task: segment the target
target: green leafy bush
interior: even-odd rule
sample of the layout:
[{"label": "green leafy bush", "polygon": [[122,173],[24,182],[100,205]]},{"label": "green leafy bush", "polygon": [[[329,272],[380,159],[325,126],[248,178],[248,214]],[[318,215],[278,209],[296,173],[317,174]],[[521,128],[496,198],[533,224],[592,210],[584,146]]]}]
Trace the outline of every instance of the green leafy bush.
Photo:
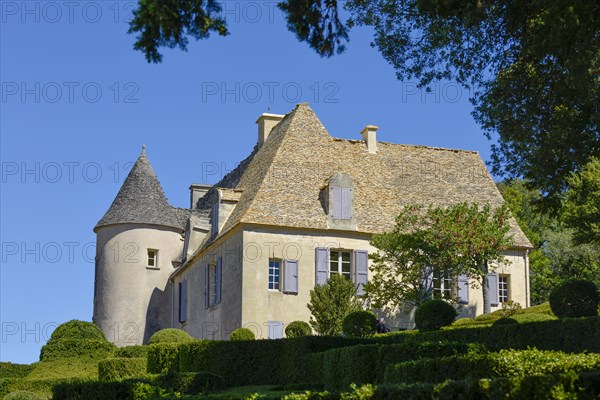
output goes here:
[{"label": "green leafy bush", "polygon": [[179,329],[173,328],[166,328],[158,331],[151,336],[147,344],[149,345],[161,343],[180,343],[188,341],[194,340],[194,338],[184,331]]},{"label": "green leafy bush", "polygon": [[518,321],[516,319],[508,317],[503,317],[493,322],[492,326],[502,326],[509,325],[518,324]]},{"label": "green leafy bush", "polygon": [[415,324],[420,331],[428,331],[437,330],[445,326],[452,324],[456,317],[456,310],[448,303],[439,299],[431,299],[433,300],[428,300],[423,303],[416,309],[415,316]]},{"label": "green leafy bush", "polygon": [[115,345],[105,340],[96,340],[86,339],[82,340],[74,339],[51,339],[41,348],[40,361],[49,361],[70,358],[76,358],[101,359],[109,357],[113,354],[116,349]]},{"label": "green leafy bush", "polygon": [[541,314],[530,313],[526,314],[521,314],[515,315],[511,318],[513,319],[519,323],[538,322],[545,321],[554,320],[558,319],[554,316],[553,316],[546,314]]},{"label": "green leafy bush", "polygon": [[43,398],[49,398],[52,392],[52,388],[59,383],[66,381],[66,379],[39,379],[17,378],[9,378],[1,379],[0,377],[0,399],[13,392],[24,391],[33,393]]},{"label": "green leafy bush", "polygon": [[168,391],[177,392],[187,394],[197,394],[203,392],[219,390],[224,389],[226,386],[223,378],[215,374],[205,372],[199,373],[191,373],[170,373],[160,375],[154,379],[154,384]]},{"label": "green leafy bush", "polygon": [[25,377],[35,368],[36,364],[15,364],[8,362],[0,362],[0,378],[20,378]]},{"label": "green leafy bush", "polygon": [[451,324],[453,326],[466,326],[471,325],[473,324],[475,320],[472,318],[461,318],[459,319],[458,319]]},{"label": "green leafy bush", "polygon": [[50,340],[62,340],[66,339],[81,340],[107,340],[98,326],[90,322],[76,320],[72,320],[58,326],[52,334]]},{"label": "green leafy bush", "polygon": [[370,311],[355,311],[346,316],[343,321],[343,333],[349,337],[360,337],[362,338],[374,335],[376,328],[377,320],[374,314]]},{"label": "green leafy bush", "polygon": [[117,358],[143,358],[147,357],[148,351],[148,346],[138,345],[133,346],[127,346],[119,348],[115,351],[114,356]]},{"label": "green leafy bush", "polygon": [[25,391],[15,391],[3,397],[3,400],[43,400],[43,398],[31,392]]},{"label": "green leafy bush", "polygon": [[600,300],[600,295],[596,286],[593,282],[577,279],[572,279],[564,282],[555,288],[550,295],[550,305],[554,314],[560,318],[573,318],[598,316],[598,307]]},{"label": "green leafy bush", "polygon": [[238,328],[231,333],[230,338],[231,341],[240,341],[255,340],[255,336],[252,330],[251,330],[247,328]]},{"label": "green leafy bush", "polygon": [[310,326],[307,322],[303,321],[293,321],[287,325],[285,329],[285,333],[287,338],[292,338],[304,336],[308,336],[312,335],[312,331]]},{"label": "green leafy bush", "polygon": [[40,361],[49,361],[70,358],[78,358],[101,359],[111,356],[116,349],[115,345],[107,341],[102,332],[95,324],[88,322],[73,320],[58,326],[52,334],[50,340],[41,348]]},{"label": "green leafy bush", "polygon": [[126,379],[124,378],[143,377],[146,375],[147,365],[147,358],[108,358],[110,359],[101,360],[98,365],[98,374],[99,380],[105,382]]},{"label": "green leafy bush", "polygon": [[554,351],[543,351],[531,350],[502,350],[498,353],[476,354],[470,354],[466,356],[455,356],[398,363],[387,366],[384,380],[386,384],[394,384],[416,382],[442,382],[448,379],[458,380],[463,379],[475,379],[499,377],[523,377],[529,375],[542,375],[559,373],[591,371],[600,368],[600,354],[570,354]]},{"label": "green leafy bush", "polygon": [[163,343],[153,344],[149,346],[147,361],[147,372],[154,374],[158,374],[172,372],[179,372],[179,346],[186,343],[190,343],[190,341],[180,343]]}]

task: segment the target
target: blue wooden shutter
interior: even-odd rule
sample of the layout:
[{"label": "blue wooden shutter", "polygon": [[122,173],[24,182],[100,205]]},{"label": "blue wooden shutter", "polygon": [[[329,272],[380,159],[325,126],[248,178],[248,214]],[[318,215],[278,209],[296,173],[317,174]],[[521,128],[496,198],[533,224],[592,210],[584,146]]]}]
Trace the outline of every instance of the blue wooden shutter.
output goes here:
[{"label": "blue wooden shutter", "polygon": [[499,297],[498,278],[497,274],[493,273],[487,275],[488,289],[490,305],[493,306],[498,306],[499,304]]},{"label": "blue wooden shutter", "polygon": [[218,233],[218,221],[219,203],[217,202],[212,206],[211,221],[211,234],[215,234]]},{"label": "blue wooden shutter", "polygon": [[210,286],[210,281],[209,283],[210,277],[210,264],[207,264],[205,270],[205,288],[204,292],[205,296],[205,308],[209,308],[210,304],[209,305],[210,292],[209,294]]},{"label": "blue wooden shutter", "polygon": [[268,335],[269,339],[279,339],[283,338],[283,323],[278,321],[268,321]]},{"label": "blue wooden shutter", "polygon": [[182,323],[186,322],[187,316],[187,281],[185,280],[179,283],[179,322]]},{"label": "blue wooden shutter", "polygon": [[219,304],[221,302],[221,298],[222,276],[222,257],[219,257],[217,261],[215,275],[216,291],[216,295],[215,304]]},{"label": "blue wooden shutter", "polygon": [[332,217],[335,219],[341,219],[342,217],[342,189],[338,187],[333,187],[332,189],[331,187],[331,192],[333,201],[332,204],[333,204],[333,208]]},{"label": "blue wooden shutter", "polygon": [[315,279],[315,285],[321,285],[326,283],[328,278],[329,252],[327,248],[316,248],[315,255],[315,272],[316,270]]},{"label": "blue wooden shutter", "polygon": [[362,250],[354,250],[355,268],[355,284],[357,284],[357,295],[361,296],[365,294],[364,288],[364,284],[367,283],[368,277],[368,251]]},{"label": "blue wooden shutter", "polygon": [[341,191],[341,201],[342,205],[341,210],[341,219],[348,220],[352,219],[352,214],[351,193],[351,189],[347,188],[342,188]]},{"label": "blue wooden shutter", "polygon": [[298,260],[284,260],[284,274],[283,291],[284,293],[297,294],[298,292]]},{"label": "blue wooden shutter", "polygon": [[469,280],[468,276],[463,274],[458,276],[458,299],[459,303],[464,304],[468,304],[469,302]]}]

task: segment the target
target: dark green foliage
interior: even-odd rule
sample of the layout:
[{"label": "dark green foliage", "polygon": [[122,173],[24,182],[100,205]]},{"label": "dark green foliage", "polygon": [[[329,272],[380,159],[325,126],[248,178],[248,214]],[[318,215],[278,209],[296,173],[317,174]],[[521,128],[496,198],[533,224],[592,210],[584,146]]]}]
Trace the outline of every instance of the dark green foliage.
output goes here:
[{"label": "dark green foliage", "polygon": [[308,355],[336,348],[368,343],[373,343],[371,339],[354,339],[335,337],[306,336],[290,339],[242,341],[220,341],[202,340],[182,344],[180,348],[180,372],[197,372],[204,371],[223,376],[229,386],[272,384],[311,383],[312,371],[308,371],[301,363],[308,361]]},{"label": "dark green foliage", "polygon": [[170,391],[188,394],[195,394],[203,392],[219,390],[226,387],[223,378],[217,375],[205,372],[199,373],[189,373],[169,373],[160,375],[153,380],[154,384],[165,390]]},{"label": "dark green foliage", "polygon": [[110,359],[101,360],[98,365],[98,372],[99,380],[107,382],[108,381],[122,380],[127,378],[142,377],[146,376],[147,366],[147,358],[108,358]]},{"label": "dark green foliage", "polygon": [[107,341],[100,329],[93,323],[75,320],[59,325],[52,334],[50,340],[41,348],[40,361],[48,361],[75,357],[79,358],[100,359],[108,357],[112,355],[117,347]]},{"label": "dark green foliage", "polygon": [[598,315],[598,305],[600,301],[600,294],[597,287],[593,282],[576,279],[572,279],[563,283],[553,290],[550,296],[550,305],[554,314],[560,318],[566,318],[589,317]]},{"label": "dark green foliage", "polygon": [[147,62],[158,63],[162,61],[162,55],[158,52],[159,47],[178,48],[186,51],[189,40],[187,36],[191,36],[197,40],[209,38],[211,31],[223,36],[228,34],[225,20],[219,16],[221,5],[215,0],[181,0],[164,2],[159,0],[140,0],[138,9],[134,10],[128,33],[138,33],[135,44],[134,49],[144,52]]},{"label": "dark green foliage", "polygon": [[568,225],[575,230],[574,239],[577,244],[589,243],[599,246],[600,244],[600,157],[592,157],[592,158],[577,174],[573,174],[567,178],[568,186],[562,206],[563,218]]},{"label": "dark green foliage", "polygon": [[415,313],[415,324],[420,331],[428,331],[437,330],[445,326],[452,324],[456,317],[456,310],[450,304],[445,301],[437,299],[433,299],[425,302],[418,307]]},{"label": "dark green foliage", "polygon": [[384,380],[386,384],[393,384],[417,382],[442,382],[446,380],[475,379],[499,377],[518,377],[522,378],[529,375],[543,375],[561,373],[591,371],[600,368],[600,354],[568,354],[555,351],[523,350],[502,350],[498,353],[474,354],[419,360],[387,365]]},{"label": "dark green foliage", "polygon": [[179,372],[179,346],[180,346],[186,343],[190,343],[190,341],[179,343],[161,343],[150,345],[149,347],[147,359],[147,372],[154,374],[158,374],[172,372]]},{"label": "dark green foliage", "polygon": [[90,322],[76,320],[72,320],[58,326],[52,334],[50,340],[62,340],[66,339],[81,340],[107,340],[98,326]]},{"label": "dark green foliage", "polygon": [[168,329],[163,329],[153,334],[148,341],[148,345],[160,343],[179,343],[194,340],[194,338],[184,331],[179,329],[173,328],[166,328]]},{"label": "dark green foliage", "polygon": [[360,302],[356,295],[357,289],[353,282],[347,279],[340,274],[332,274],[326,284],[319,285],[310,291],[310,301],[307,306],[311,312],[310,324],[315,332],[320,335],[331,336],[336,336],[342,334],[342,324],[345,317],[350,313],[361,309]]},{"label": "dark green foliage", "polygon": [[13,392],[22,391],[30,392],[39,395],[49,396],[51,393],[54,386],[62,382],[67,381],[66,379],[37,379],[33,380],[21,378],[8,378],[4,379],[0,378],[0,399]]},{"label": "dark green foliage", "polygon": [[552,320],[556,320],[556,317],[546,314],[528,313],[530,314],[520,314],[510,317],[519,323],[537,322]]},{"label": "dark green foliage", "polygon": [[3,397],[3,400],[45,400],[41,397],[40,397],[33,393],[26,391],[15,391]]},{"label": "dark green foliage", "polygon": [[287,325],[285,329],[285,333],[287,338],[292,338],[304,336],[308,336],[312,335],[312,330],[310,326],[307,322],[303,321],[293,321]]},{"label": "dark green foliage", "polygon": [[231,333],[230,338],[231,341],[242,341],[255,340],[255,335],[253,331],[247,328],[238,328]]},{"label": "dark green foliage", "polygon": [[102,359],[111,356],[117,348],[113,344],[105,340],[83,339],[51,339],[41,348],[40,361],[50,361],[60,359],[77,357],[76,358]]},{"label": "dark green foliage", "polygon": [[151,398],[162,398],[168,392],[178,392],[182,394],[197,394],[203,392],[216,390],[224,388],[223,379],[213,374],[203,373],[188,373],[182,374],[170,373],[146,379],[127,379],[120,381],[105,382],[75,379],[56,385],[53,389],[53,400],[147,400]]},{"label": "dark green foliage", "polygon": [[331,390],[346,388],[352,383],[360,384],[376,382],[377,367],[378,345],[374,344],[372,345],[360,345],[337,349],[333,349],[324,353],[323,360],[323,382],[326,389]]},{"label": "dark green foliage", "polygon": [[4,379],[5,378],[20,378],[25,377],[35,368],[35,364],[15,364],[8,362],[0,362],[0,378]]},{"label": "dark green foliage", "polygon": [[381,336],[376,336],[374,340],[383,344],[403,343],[412,340],[426,342],[445,341],[483,344],[490,349],[501,349],[505,348],[524,349],[531,347],[547,350],[559,350],[567,352],[581,352],[586,351],[600,353],[600,317],[593,317],[589,318],[556,320],[491,327],[460,328],[429,332],[423,332],[416,335],[409,335],[405,333]]},{"label": "dark green foliage", "polygon": [[127,346],[119,348],[115,351],[114,356],[118,358],[143,358],[147,357],[148,351],[148,346],[138,345],[133,346]]},{"label": "dark green foliage", "polygon": [[360,337],[362,338],[374,335],[377,321],[375,315],[370,311],[355,311],[346,316],[343,321],[343,332],[345,336],[352,337]]},{"label": "dark green foliage", "polygon": [[509,325],[518,324],[518,322],[516,319],[508,317],[503,317],[493,322],[492,326],[496,326]]}]

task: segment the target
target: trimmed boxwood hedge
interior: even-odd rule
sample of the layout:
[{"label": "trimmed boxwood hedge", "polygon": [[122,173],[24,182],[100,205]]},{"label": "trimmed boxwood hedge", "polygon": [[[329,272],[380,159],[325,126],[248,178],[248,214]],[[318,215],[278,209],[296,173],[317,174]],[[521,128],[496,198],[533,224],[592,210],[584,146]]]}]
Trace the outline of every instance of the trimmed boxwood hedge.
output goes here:
[{"label": "trimmed boxwood hedge", "polygon": [[167,328],[158,331],[152,335],[148,341],[148,345],[156,344],[161,343],[177,343],[194,340],[194,338],[184,331],[180,329],[172,328]]},{"label": "trimmed boxwood hedge", "polygon": [[146,400],[154,396],[159,396],[167,392],[176,392],[193,395],[203,392],[223,389],[225,387],[222,378],[213,374],[205,373],[189,373],[183,374],[173,373],[143,379],[128,379],[120,381],[105,382],[76,379],[56,385],[53,390],[53,400]]},{"label": "trimmed boxwood hedge", "polygon": [[67,358],[78,358],[101,359],[109,357],[117,350],[115,345],[105,340],[85,339],[81,340],[77,339],[59,339],[57,340],[51,339],[41,348],[40,361],[49,361]]},{"label": "trimmed boxwood hedge", "polygon": [[387,365],[384,380],[385,384],[395,384],[417,382],[442,382],[448,379],[473,379],[503,377],[521,377],[533,375],[590,371],[600,369],[600,354],[570,354],[554,351],[531,350],[503,350],[498,353],[476,354],[417,360]]},{"label": "trimmed boxwood hedge", "polygon": [[52,392],[52,388],[57,384],[67,381],[69,379],[39,379],[15,378],[7,378],[5,379],[0,379],[0,399],[12,392],[19,391],[28,391],[44,397],[49,397]]},{"label": "trimmed boxwood hedge", "polygon": [[[154,374],[158,374],[172,372],[180,372],[179,347],[184,343],[157,343],[149,346],[147,361],[147,372]],[[193,372],[199,372],[198,370]]]},{"label": "trimmed boxwood hedge", "polygon": [[0,362],[0,378],[21,378],[25,377],[35,368],[35,364],[15,364],[8,362]]},{"label": "trimmed boxwood hedge", "polygon": [[25,391],[15,391],[5,396],[2,400],[44,400],[43,398],[31,392]]},{"label": "trimmed boxwood hedge", "polygon": [[76,320],[72,320],[58,326],[53,332],[50,339],[53,340],[65,340],[69,339],[78,340],[96,340],[105,341],[106,339],[103,333],[98,326],[90,322]]},{"label": "trimmed boxwood hedge", "polygon": [[491,349],[503,349],[507,348],[520,349],[526,349],[530,347],[547,350],[559,350],[567,352],[582,352],[586,351],[600,353],[600,317],[555,320],[491,327],[477,327],[461,329],[457,328],[432,332],[422,332],[415,334],[405,334],[379,335],[374,338],[378,342],[384,344],[402,343],[408,340],[414,340],[424,342],[446,341],[484,344]]},{"label": "trimmed boxwood hedge", "polygon": [[334,348],[351,346],[359,344],[374,343],[372,339],[354,339],[338,337],[327,337],[306,336],[290,339],[244,341],[217,341],[203,340],[180,344],[180,372],[194,372],[207,371],[225,377],[228,385],[232,386],[302,383],[306,382],[306,372],[304,367],[298,363],[304,360],[306,355],[324,351]]},{"label": "trimmed boxwood hedge", "polygon": [[115,351],[114,356],[117,358],[146,358],[148,353],[148,346],[138,345],[132,346],[127,346],[119,348]]},{"label": "trimmed boxwood hedge", "polygon": [[147,367],[147,358],[109,358],[99,362],[98,367],[98,376],[100,381],[108,382],[109,381],[122,380],[126,378],[143,377],[146,375]]}]

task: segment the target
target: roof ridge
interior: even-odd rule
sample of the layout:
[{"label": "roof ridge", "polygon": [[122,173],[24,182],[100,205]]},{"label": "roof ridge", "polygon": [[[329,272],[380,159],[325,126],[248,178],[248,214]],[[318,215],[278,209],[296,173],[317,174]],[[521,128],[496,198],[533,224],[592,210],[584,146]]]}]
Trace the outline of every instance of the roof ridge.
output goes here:
[{"label": "roof ridge", "polygon": [[[414,148],[418,148],[436,150],[446,151],[467,153],[474,154],[478,154],[479,152],[475,150],[470,150],[451,148],[436,146],[421,145],[411,144],[398,143],[382,141],[377,141],[378,145],[379,144],[394,146],[400,146]],[[357,144],[365,142],[361,139],[349,139],[345,138],[331,137],[335,141],[348,142],[353,144]]]}]

